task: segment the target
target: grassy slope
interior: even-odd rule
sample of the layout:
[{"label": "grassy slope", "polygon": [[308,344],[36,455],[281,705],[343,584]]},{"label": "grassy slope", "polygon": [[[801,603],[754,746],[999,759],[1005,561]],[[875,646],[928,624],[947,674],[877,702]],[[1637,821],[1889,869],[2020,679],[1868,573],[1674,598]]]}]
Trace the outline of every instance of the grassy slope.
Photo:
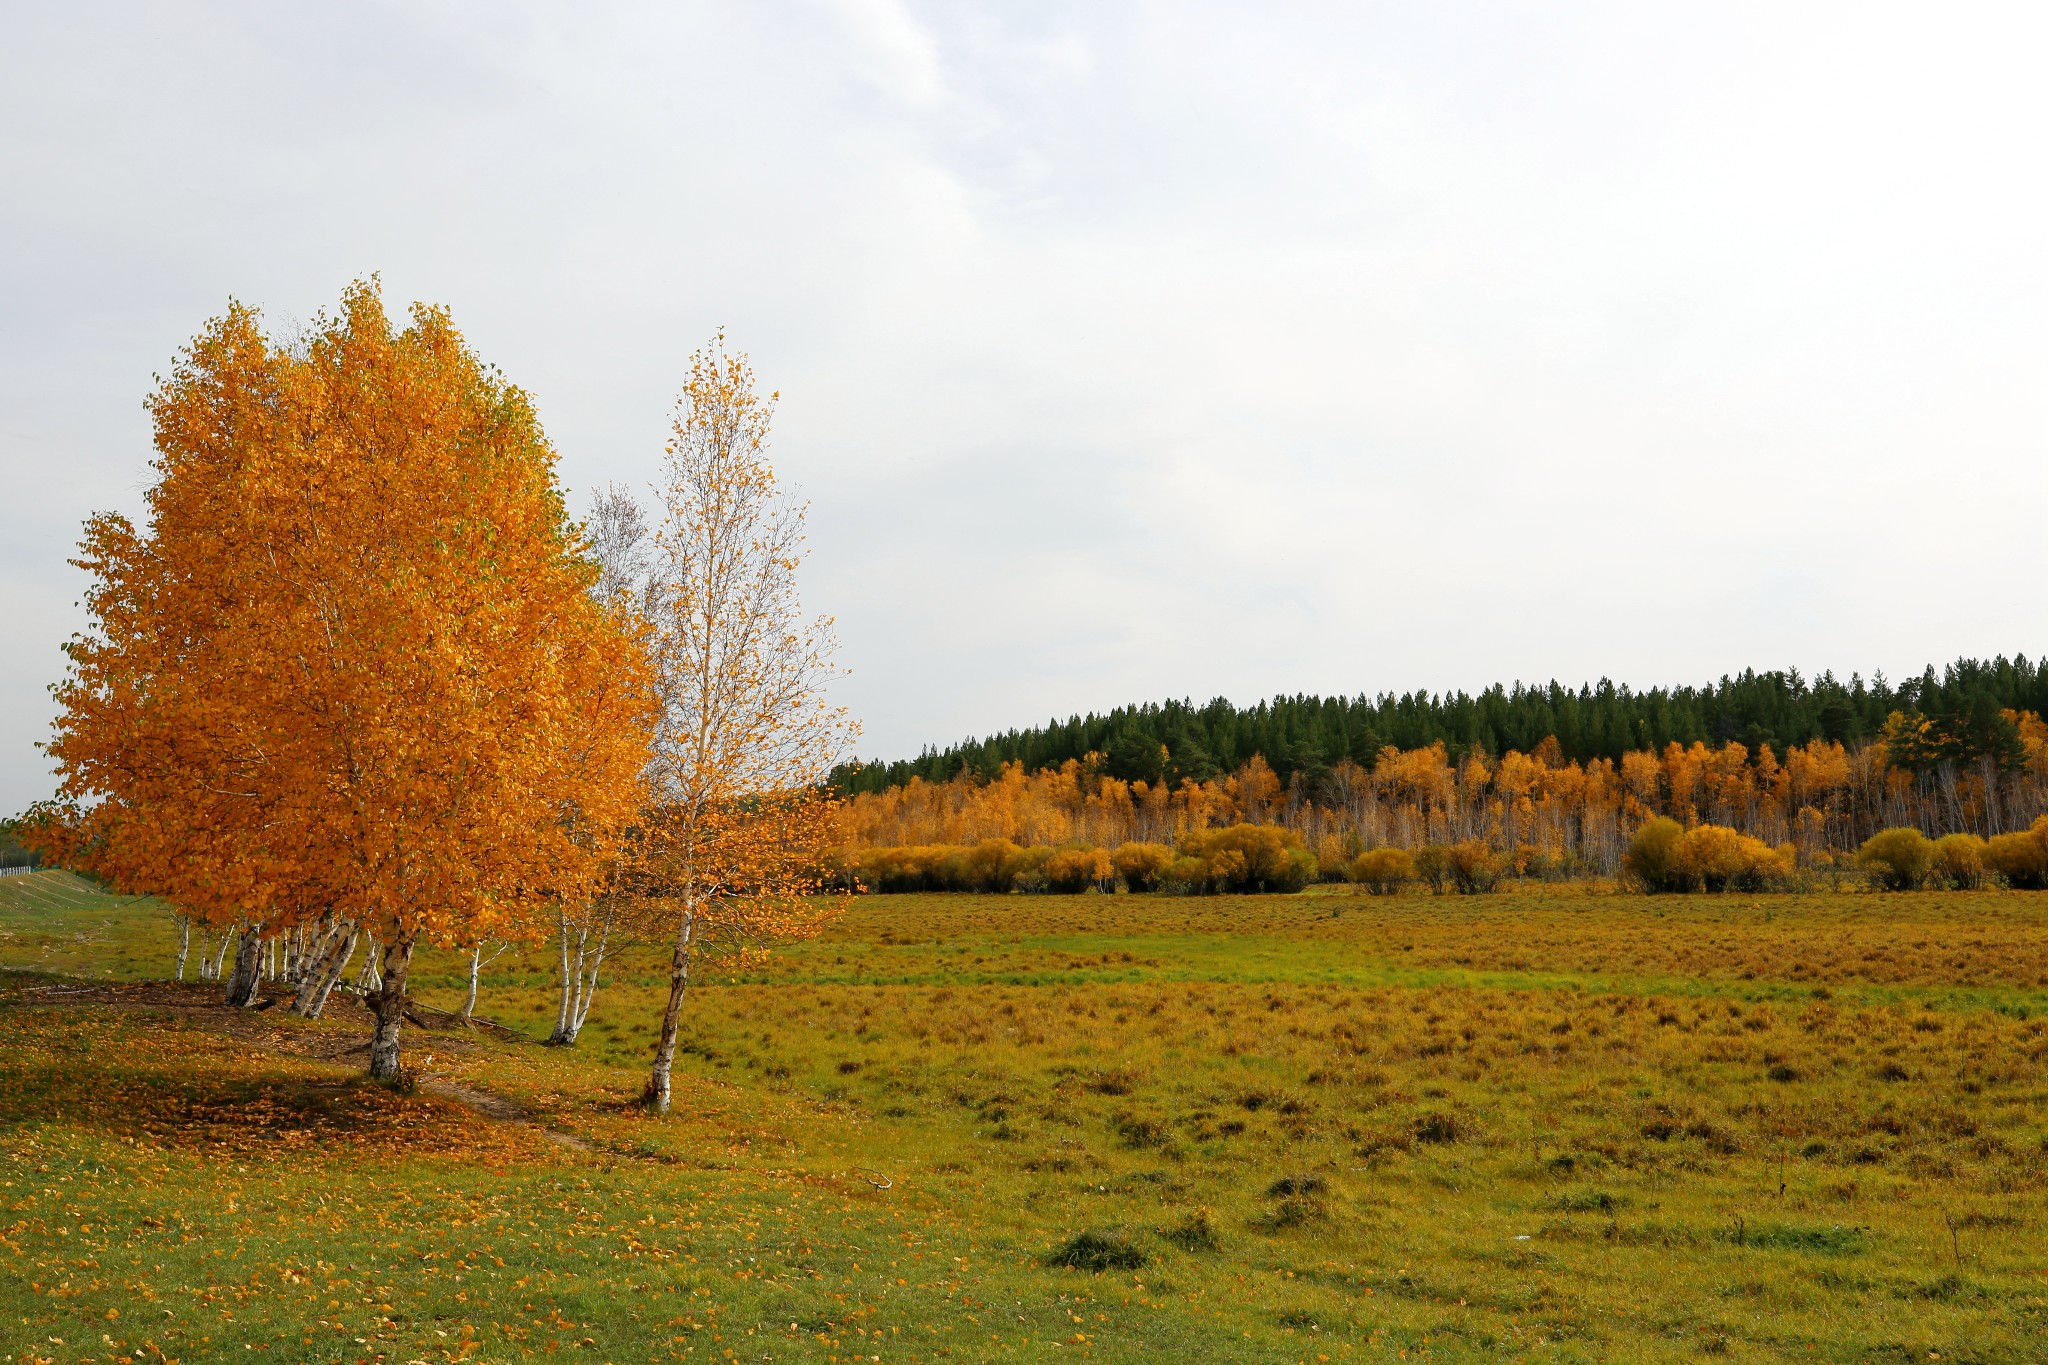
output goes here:
[{"label": "grassy slope", "polygon": [[[0,1027],[22,1043],[0,1067],[0,1243],[0,1341],[22,1332],[14,1360],[135,1358],[146,1340],[178,1360],[506,1359],[549,1348],[592,1361],[938,1359],[1569,1359],[2036,1360],[2048,1326],[2041,1234],[2048,1209],[2048,897],[1779,897],[1660,901],[1588,893],[1480,898],[869,898],[826,938],[719,976],[691,1004],[681,1118],[653,1122],[630,1111],[661,985],[658,952],[626,953],[574,1053],[426,1036],[409,1044],[431,1072],[505,1093],[589,1150],[446,1103],[343,1084],[345,1065],[277,1054],[347,1046],[352,1011],[318,1027],[190,1011],[171,1023],[112,1008],[10,1008]],[[0,883],[0,960],[113,981],[161,974],[172,941],[162,912],[72,890],[55,906]],[[1144,1269],[1096,1276],[1038,1264],[1063,1238],[1087,1228],[1124,1229],[1153,1259]],[[537,1032],[550,1015],[544,955],[499,960],[484,1011]],[[421,964],[424,998],[451,1004],[460,991],[453,957]],[[1163,1234],[1207,1223],[1219,1245],[1188,1251]]]}]

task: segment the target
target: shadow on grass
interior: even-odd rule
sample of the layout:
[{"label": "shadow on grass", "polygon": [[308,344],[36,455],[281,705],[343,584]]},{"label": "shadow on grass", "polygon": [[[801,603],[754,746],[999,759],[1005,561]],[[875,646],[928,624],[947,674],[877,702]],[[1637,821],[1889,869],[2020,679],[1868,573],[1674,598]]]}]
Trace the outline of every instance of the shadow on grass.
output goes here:
[{"label": "shadow on grass", "polygon": [[373,1149],[427,1155],[526,1154],[537,1145],[524,1126],[504,1124],[427,1093],[408,1093],[355,1076],[337,1076],[310,1063],[252,1052],[247,1045],[158,1016],[12,1007],[0,1013],[0,1029],[10,1035],[10,1046],[0,1053],[1,1132],[48,1126],[101,1132],[123,1139],[231,1157],[287,1156],[328,1149]]}]

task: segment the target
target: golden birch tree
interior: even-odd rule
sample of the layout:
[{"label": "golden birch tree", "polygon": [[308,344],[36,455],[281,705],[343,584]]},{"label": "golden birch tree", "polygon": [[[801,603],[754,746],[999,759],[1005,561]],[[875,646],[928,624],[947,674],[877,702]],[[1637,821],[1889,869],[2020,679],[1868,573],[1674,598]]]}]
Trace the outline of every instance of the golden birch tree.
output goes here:
[{"label": "golden birch tree", "polygon": [[588,590],[598,575],[564,509],[549,448],[528,398],[478,362],[443,310],[417,306],[403,332],[391,327],[374,284],[357,284],[297,348],[273,348],[239,307],[200,336],[153,400],[159,474],[145,531],[102,517],[87,530],[95,631],[76,644],[53,749],[78,816],[69,838],[88,866],[126,890],[159,894],[217,923],[330,924],[337,915],[373,936],[382,953],[370,1063],[373,1077],[396,1079],[408,967],[416,946],[535,936],[560,900],[586,901],[638,806],[653,704],[643,657]]},{"label": "golden birch tree", "polygon": [[693,357],[664,454],[660,523],[646,596],[660,709],[652,776],[656,799],[637,866],[642,914],[673,941],[670,986],[645,1099],[656,1113],[670,1108],[672,1067],[694,950],[710,940],[752,944],[815,933],[838,906],[818,896],[827,854],[838,838],[838,804],[822,783],[854,732],[850,721],[824,698],[823,686],[832,673],[830,621],[803,618],[795,580],[804,555],[804,505],[784,496],[766,454],[775,395],[761,398],[746,358],[725,352],[722,336]]}]

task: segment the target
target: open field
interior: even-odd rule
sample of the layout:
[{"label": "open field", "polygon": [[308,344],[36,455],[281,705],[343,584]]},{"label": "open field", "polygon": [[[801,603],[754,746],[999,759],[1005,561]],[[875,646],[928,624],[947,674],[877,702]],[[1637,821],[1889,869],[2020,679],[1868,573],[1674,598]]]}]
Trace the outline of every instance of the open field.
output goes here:
[{"label": "open field", "polygon": [[[576,1050],[556,1050],[440,1031],[407,1034],[431,1092],[402,1096],[354,1082],[365,1015],[340,999],[320,1025],[214,1009],[214,989],[125,986],[163,975],[174,947],[167,916],[46,875],[0,881],[0,962],[19,969],[0,1020],[0,1336],[12,1361],[505,1359],[546,1352],[577,1360],[1564,1360],[2039,1361],[2048,1353],[2048,895],[1965,894],[1640,898],[1587,889],[1468,898],[868,897],[824,938],[704,979],[688,1010],[677,1117],[651,1121],[632,1110],[663,984],[658,950],[623,954]],[[547,958],[539,952],[497,962],[479,1010],[538,1036],[552,1016]],[[1090,1230],[1145,1262],[1095,1273],[1044,1264],[1053,1249]],[[462,981],[453,955],[430,955],[417,979],[428,1004],[456,1004]]]}]

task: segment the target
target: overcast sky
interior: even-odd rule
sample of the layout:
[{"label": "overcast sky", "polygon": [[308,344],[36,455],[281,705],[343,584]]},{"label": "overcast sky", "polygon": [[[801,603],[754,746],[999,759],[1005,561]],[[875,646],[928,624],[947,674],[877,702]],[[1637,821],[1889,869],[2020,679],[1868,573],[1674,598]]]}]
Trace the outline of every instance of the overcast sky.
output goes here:
[{"label": "overcast sky", "polygon": [[234,295],[288,327],[378,271],[394,312],[415,298],[447,303],[479,352],[536,395],[577,507],[603,482],[650,480],[687,355],[721,325],[782,398],[774,457],[813,502],[808,603],[834,615],[872,757],[1132,700],[1479,687],[1498,679],[1696,683],[1745,666],[1903,672],[1935,659],[2047,649],[2043,533],[2048,504],[2048,35],[2040,6],[1031,3],[406,4],[10,5],[0,12],[0,812],[49,792],[42,739],[83,579],[64,563],[89,512],[139,509],[150,449],[142,399],[179,347]]}]

